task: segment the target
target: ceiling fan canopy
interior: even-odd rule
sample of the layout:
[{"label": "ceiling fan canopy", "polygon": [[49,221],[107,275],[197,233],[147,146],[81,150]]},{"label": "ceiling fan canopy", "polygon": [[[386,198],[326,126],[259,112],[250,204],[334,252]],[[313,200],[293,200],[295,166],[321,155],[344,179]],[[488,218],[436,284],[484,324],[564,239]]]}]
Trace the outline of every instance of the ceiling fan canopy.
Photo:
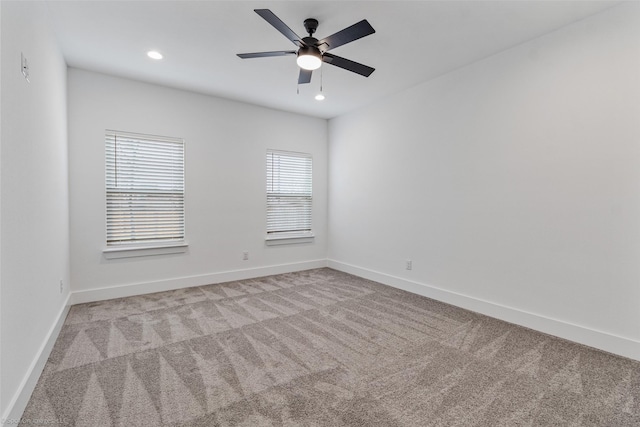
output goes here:
[{"label": "ceiling fan canopy", "polygon": [[309,36],[301,38],[272,12],[268,9],[255,9],[254,11],[297,46],[298,50],[248,53],[237,54],[242,59],[297,55],[296,61],[300,69],[298,84],[305,84],[310,82],[313,70],[317,69],[324,62],[366,77],[370,76],[376,69],[327,52],[330,50],[375,33],[373,28],[367,20],[362,20],[353,25],[320,40],[312,36],[318,28],[318,21],[313,18],[309,18],[304,21],[304,26]]}]

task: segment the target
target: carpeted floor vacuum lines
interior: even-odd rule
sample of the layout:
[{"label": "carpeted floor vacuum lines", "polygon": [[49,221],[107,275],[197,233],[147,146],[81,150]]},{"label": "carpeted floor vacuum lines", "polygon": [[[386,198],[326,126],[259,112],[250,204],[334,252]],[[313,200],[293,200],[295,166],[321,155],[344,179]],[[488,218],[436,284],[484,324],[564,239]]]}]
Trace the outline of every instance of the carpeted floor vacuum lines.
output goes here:
[{"label": "carpeted floor vacuum lines", "polygon": [[320,269],[73,306],[24,414],[23,422],[47,421],[66,426],[528,426],[640,426],[640,363],[635,362],[329,269]]}]

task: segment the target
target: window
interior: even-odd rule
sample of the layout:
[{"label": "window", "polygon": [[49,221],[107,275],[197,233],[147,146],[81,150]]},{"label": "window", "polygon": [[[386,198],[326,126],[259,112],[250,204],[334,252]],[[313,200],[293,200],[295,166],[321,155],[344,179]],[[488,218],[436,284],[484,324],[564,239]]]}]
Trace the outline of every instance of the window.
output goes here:
[{"label": "window", "polygon": [[106,144],[106,232],[107,248],[155,247],[183,242],[185,236],[184,193],[184,141],[180,139],[111,131],[107,131],[105,140]]},{"label": "window", "polygon": [[308,241],[313,238],[312,229],[312,158],[310,154],[268,150],[266,158],[267,184],[267,241],[287,243],[297,241]]}]

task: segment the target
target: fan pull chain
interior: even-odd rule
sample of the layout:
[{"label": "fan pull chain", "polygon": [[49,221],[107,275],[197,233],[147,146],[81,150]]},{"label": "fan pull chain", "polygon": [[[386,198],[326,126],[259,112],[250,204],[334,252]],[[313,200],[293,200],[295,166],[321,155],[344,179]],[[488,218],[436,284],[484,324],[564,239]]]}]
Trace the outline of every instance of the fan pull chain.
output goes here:
[{"label": "fan pull chain", "polygon": [[325,98],[323,92],[323,70],[321,67],[320,72],[320,89],[319,93],[315,96],[315,99],[318,101],[323,101]]}]

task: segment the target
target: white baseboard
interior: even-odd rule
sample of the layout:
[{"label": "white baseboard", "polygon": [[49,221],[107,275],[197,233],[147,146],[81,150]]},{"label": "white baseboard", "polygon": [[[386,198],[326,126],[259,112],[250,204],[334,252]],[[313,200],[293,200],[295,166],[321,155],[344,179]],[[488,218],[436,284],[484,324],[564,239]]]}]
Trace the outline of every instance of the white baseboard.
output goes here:
[{"label": "white baseboard", "polygon": [[71,305],[124,297],[191,287],[260,277],[324,267],[328,265],[326,259],[321,259],[302,262],[228,271],[203,275],[182,277],[163,280],[92,289],[72,292],[71,297]]},{"label": "white baseboard", "polygon": [[379,272],[329,259],[327,261],[328,267],[433,299],[525,327],[632,359],[640,360],[640,342],[627,338],[614,335],[582,326],[524,311],[442,289]]},{"label": "white baseboard", "polygon": [[58,315],[46,336],[44,341],[40,347],[22,381],[2,416],[2,425],[18,425],[12,421],[20,419],[25,409],[34,390],[65,320],[71,305],[70,303],[71,295],[69,294],[66,299],[64,305]]}]

